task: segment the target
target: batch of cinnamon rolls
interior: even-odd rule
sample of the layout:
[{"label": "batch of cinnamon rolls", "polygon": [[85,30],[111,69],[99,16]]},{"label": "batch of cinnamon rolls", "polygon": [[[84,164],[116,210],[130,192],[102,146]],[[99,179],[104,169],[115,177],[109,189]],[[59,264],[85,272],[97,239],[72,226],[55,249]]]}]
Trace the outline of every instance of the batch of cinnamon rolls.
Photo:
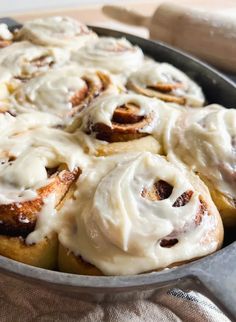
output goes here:
[{"label": "batch of cinnamon rolls", "polygon": [[27,264],[43,268],[84,275],[129,275],[155,271],[180,265],[215,252],[223,245],[223,222],[226,227],[233,227],[236,223],[236,110],[228,109],[216,104],[206,106],[204,94],[199,86],[185,74],[170,64],[155,61],[145,56],[141,49],[124,38],[101,37],[81,23],[68,17],[49,17],[28,22],[20,29],[11,33],[4,24],[0,26],[0,255]]}]

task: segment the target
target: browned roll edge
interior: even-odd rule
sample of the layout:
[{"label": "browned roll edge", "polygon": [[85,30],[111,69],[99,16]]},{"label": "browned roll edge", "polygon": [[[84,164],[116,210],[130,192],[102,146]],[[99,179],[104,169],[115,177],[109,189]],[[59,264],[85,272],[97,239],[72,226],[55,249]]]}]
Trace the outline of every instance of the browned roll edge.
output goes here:
[{"label": "browned roll edge", "polygon": [[[52,232],[52,233],[36,244],[28,245],[25,242],[25,238],[21,236],[14,236],[0,235],[0,255],[1,255],[26,264],[47,269],[57,269],[58,249],[58,240],[56,232]],[[39,189],[41,194],[33,208],[30,206],[33,204],[27,204],[26,210],[35,217],[35,223],[38,211],[39,212],[43,205],[43,199],[50,194],[53,190],[58,188],[57,197],[56,208],[59,209],[63,206],[65,200],[69,198],[74,187],[76,179],[80,176],[81,171],[77,168],[72,172],[65,170],[63,170],[55,176],[55,180],[50,184],[43,188]],[[7,216],[6,208],[4,210]],[[23,201],[23,209],[25,203]]]},{"label": "browned roll edge", "polygon": [[[218,241],[217,246],[215,251],[219,250],[222,247],[224,235],[224,231],[222,223],[221,218],[213,202],[211,201],[209,193],[206,187],[200,181],[200,179],[196,179],[196,176],[192,176],[190,181],[194,181],[197,187],[201,187],[200,188],[202,192],[206,193],[206,199],[200,194],[200,206],[199,211],[196,215],[195,220],[195,224],[198,225],[201,221],[201,217],[204,212],[208,209],[208,215],[215,216],[217,221],[216,227],[208,232],[205,236],[205,238],[202,242],[210,243],[213,239]],[[58,266],[60,271],[74,274],[89,275],[97,276],[104,275],[98,268],[91,264],[87,262],[80,256],[76,256],[60,243],[59,242],[58,261]],[[149,191],[144,191],[145,197],[152,200],[158,200],[162,199],[170,193],[169,188],[166,184],[163,188],[156,191],[152,189]],[[188,191],[180,196],[173,205],[173,207],[178,207],[183,206],[185,202],[190,200],[192,194]],[[189,260],[177,262],[173,263],[167,267],[160,268],[153,271],[159,271],[165,268],[170,268],[191,262],[204,256],[196,257]]]}]

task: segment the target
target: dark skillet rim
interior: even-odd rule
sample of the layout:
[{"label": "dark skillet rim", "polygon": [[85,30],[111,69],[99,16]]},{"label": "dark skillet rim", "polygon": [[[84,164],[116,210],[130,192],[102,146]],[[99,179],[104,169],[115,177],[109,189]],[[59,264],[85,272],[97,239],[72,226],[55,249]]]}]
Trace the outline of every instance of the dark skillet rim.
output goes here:
[{"label": "dark skillet rim", "polygon": [[[236,242],[233,243],[214,253],[205,257],[175,268],[167,269],[157,272],[146,273],[137,275],[117,276],[86,276],[74,274],[70,274],[56,271],[48,270],[24,264],[2,256],[0,256],[0,270],[6,274],[29,279],[33,281],[50,283],[60,287],[67,286],[76,287],[88,292],[92,289],[96,292],[107,290],[112,290],[121,292],[129,289],[148,288],[152,287],[156,284],[166,283],[172,281],[185,277],[194,275],[195,267],[200,268],[203,263],[207,264],[218,257],[223,255],[228,250],[232,249]],[[167,50],[170,50],[179,56],[200,65],[205,69],[211,71],[212,74],[215,74],[222,79],[229,85],[236,89],[236,84],[231,80],[216,69],[196,58],[162,42],[153,41],[124,32],[102,27],[90,26],[94,31],[99,33],[100,35],[110,33],[114,34],[114,37],[127,37],[134,45],[136,39],[143,42],[163,47]]]}]

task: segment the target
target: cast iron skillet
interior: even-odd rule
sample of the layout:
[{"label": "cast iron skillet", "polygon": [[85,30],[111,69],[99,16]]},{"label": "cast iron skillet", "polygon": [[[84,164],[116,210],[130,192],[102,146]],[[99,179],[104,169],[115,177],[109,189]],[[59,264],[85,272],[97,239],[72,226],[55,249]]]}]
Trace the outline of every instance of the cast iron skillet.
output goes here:
[{"label": "cast iron skillet", "polygon": [[[225,247],[214,254],[176,268],[155,272],[131,276],[102,277],[82,276],[50,271],[26,265],[0,256],[0,272],[22,280],[26,283],[37,285],[37,288],[47,288],[70,295],[78,295],[84,299],[99,301],[104,300],[114,301],[144,297],[148,297],[159,289],[165,287],[169,287],[174,285],[180,287],[189,287],[200,290],[212,299],[230,318],[234,320],[236,316],[236,242],[232,232],[226,231],[225,241]],[[145,54],[150,56],[159,61],[168,62],[182,70],[202,86],[204,92],[209,103],[218,103],[223,105],[228,108],[234,108],[236,101],[236,85],[230,80],[214,69],[196,59],[162,43],[150,41],[142,38],[121,32],[97,27],[91,27],[98,35],[117,37],[125,37],[134,44],[140,46],[143,50]],[[21,27],[19,23],[9,18],[2,18],[0,22],[6,22],[12,30],[17,27]]]}]

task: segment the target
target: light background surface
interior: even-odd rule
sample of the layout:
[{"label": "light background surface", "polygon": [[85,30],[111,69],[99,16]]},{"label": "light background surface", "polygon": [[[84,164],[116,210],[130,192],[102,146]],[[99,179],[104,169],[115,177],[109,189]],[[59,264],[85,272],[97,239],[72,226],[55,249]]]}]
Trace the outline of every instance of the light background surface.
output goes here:
[{"label": "light background surface", "polygon": [[0,12],[1,16],[5,14],[15,12],[13,13],[20,12],[33,11],[36,9],[44,10],[47,9],[55,9],[78,6],[85,6],[108,3],[110,4],[113,3],[117,3],[124,4],[128,2],[124,0],[118,0],[120,1],[114,0],[0,0]]},{"label": "light background surface", "polygon": [[[135,3],[139,3],[142,2],[143,4],[152,2],[155,7],[159,6],[157,5],[163,2],[174,2],[180,4],[185,4],[207,8],[207,10],[221,10],[229,12],[232,11],[236,12],[236,0],[150,0],[114,0],[0,0],[0,14],[1,16],[12,13],[33,12],[36,10],[57,10],[61,8],[90,6],[106,4],[116,4],[125,5],[131,3],[133,4],[133,8],[135,9]],[[145,6],[144,9],[145,12]]]}]

